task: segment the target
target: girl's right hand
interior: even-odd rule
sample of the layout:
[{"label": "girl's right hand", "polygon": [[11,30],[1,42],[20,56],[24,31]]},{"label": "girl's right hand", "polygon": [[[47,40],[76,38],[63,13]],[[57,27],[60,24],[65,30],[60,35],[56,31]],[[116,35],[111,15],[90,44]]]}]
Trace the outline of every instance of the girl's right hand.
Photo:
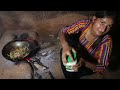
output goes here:
[{"label": "girl's right hand", "polygon": [[67,63],[66,57],[69,55],[72,61],[74,61],[73,57],[71,52],[77,52],[74,50],[75,49],[69,46],[65,46],[67,47],[63,47],[62,54],[62,60],[63,64]]}]

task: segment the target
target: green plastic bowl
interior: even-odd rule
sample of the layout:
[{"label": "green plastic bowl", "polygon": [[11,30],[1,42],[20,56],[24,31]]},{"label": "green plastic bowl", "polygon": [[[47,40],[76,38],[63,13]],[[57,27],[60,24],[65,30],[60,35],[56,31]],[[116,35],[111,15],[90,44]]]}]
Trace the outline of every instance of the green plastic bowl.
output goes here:
[{"label": "green plastic bowl", "polygon": [[[75,61],[77,58],[76,52],[72,52],[73,58]],[[72,62],[72,58],[71,60],[70,56],[67,56],[67,60],[68,62]]]}]

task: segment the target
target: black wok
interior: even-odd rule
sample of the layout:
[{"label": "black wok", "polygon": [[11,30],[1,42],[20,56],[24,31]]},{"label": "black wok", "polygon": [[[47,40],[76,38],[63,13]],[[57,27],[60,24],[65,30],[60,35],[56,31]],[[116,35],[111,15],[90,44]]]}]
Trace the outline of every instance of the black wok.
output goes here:
[{"label": "black wok", "polygon": [[[36,66],[33,66],[35,65],[31,62],[30,58],[37,54],[37,53],[40,49],[40,45],[37,43],[39,42],[37,42],[33,40],[34,41],[20,40],[15,40],[13,41],[12,41],[8,43],[3,47],[2,51],[2,55],[8,60],[10,60],[17,63],[20,61],[26,60],[32,67],[34,70],[38,70]],[[25,51],[28,53],[24,56],[20,58],[18,58],[12,59],[9,55],[12,50],[16,48],[24,48],[25,47],[29,48]]]},{"label": "black wok", "polygon": [[[8,43],[4,46],[2,50],[2,54],[5,58],[14,62],[20,61],[23,60],[28,60],[25,58],[29,58],[33,56],[40,50],[40,46],[36,41],[32,41],[31,43],[31,41],[21,40],[15,40],[13,41],[12,41]],[[23,47],[27,47],[27,50],[24,52],[28,53],[22,56],[24,57],[18,58],[13,59],[9,56],[12,50],[16,48],[25,48]]]}]

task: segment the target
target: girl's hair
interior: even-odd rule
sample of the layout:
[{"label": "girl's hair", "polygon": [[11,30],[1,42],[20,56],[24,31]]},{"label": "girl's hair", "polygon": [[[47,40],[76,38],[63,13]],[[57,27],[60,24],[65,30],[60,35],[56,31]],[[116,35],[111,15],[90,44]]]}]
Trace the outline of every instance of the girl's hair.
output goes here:
[{"label": "girl's hair", "polygon": [[113,19],[114,21],[116,18],[116,13],[118,12],[114,11],[96,11],[95,16],[98,18],[102,18],[109,17]]}]

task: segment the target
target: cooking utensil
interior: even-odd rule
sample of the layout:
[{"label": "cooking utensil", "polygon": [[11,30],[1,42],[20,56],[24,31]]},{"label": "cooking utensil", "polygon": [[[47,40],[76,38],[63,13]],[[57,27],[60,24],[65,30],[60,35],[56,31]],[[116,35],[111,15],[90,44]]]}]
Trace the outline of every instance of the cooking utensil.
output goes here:
[{"label": "cooking utensil", "polygon": [[[16,62],[20,61],[25,60],[29,63],[30,63],[30,65],[34,68],[32,69],[37,70],[37,68],[35,67],[30,59],[30,58],[36,54],[40,49],[40,45],[35,41],[30,42],[32,41],[20,40],[13,40],[15,41],[11,41],[4,46],[2,50],[2,55],[8,60],[12,60],[10,61]],[[16,56],[13,57],[15,58],[11,58],[10,54],[12,53],[13,55],[16,55],[15,53],[18,52],[16,53],[21,54],[18,49],[22,49],[21,48],[23,49],[23,48],[27,48],[28,49],[24,49],[24,53],[24,55],[22,51],[23,50],[19,50],[22,52],[22,55]],[[14,54],[13,53],[14,52]]]},{"label": "cooking utensil", "polygon": [[[28,57],[31,57],[37,53],[40,48],[40,47],[37,43],[33,42],[25,41],[20,40],[22,41],[18,40],[14,40],[16,41],[12,41],[8,43],[3,47],[2,51],[2,55],[7,59],[12,61],[16,61],[14,62],[22,60]],[[13,54],[14,58],[11,58]],[[22,50],[23,48],[24,50],[25,51]],[[19,54],[18,56],[16,55]]]}]

